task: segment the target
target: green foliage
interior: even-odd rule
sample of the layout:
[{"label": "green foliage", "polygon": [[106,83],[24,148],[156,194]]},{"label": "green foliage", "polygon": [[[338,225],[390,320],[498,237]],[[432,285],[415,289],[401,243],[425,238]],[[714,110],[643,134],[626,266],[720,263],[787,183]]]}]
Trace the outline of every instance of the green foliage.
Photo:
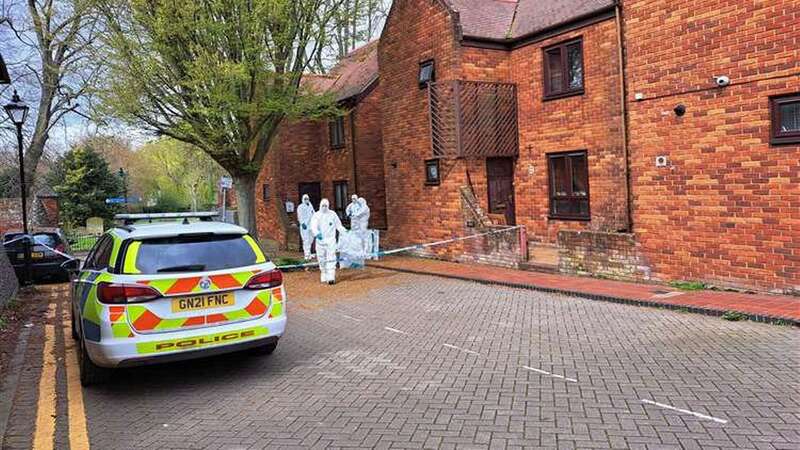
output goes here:
[{"label": "green foliage", "polygon": [[745,314],[735,311],[726,311],[722,316],[723,319],[729,321],[742,321],[747,319],[747,316]]},{"label": "green foliage", "polygon": [[255,230],[255,181],[281,121],[285,118],[320,118],[338,113],[332,96],[310,90],[301,84],[302,75],[326,43],[326,28],[343,3],[339,0],[97,0],[105,18],[104,48],[108,50],[99,56],[108,73],[101,98],[107,113],[143,129],[193,145],[209,155],[231,174],[237,184],[240,220],[251,230]]},{"label": "green foliage", "polygon": [[83,145],[74,148],[65,154],[63,158],[57,162],[50,175],[55,191],[59,194],[62,218],[70,226],[75,227],[84,225],[87,218],[95,216],[104,218],[109,222],[118,210],[118,206],[105,204],[105,198],[121,196],[123,192],[122,181],[118,176],[110,171],[107,163],[97,151],[90,145]]},{"label": "green foliage", "polygon": [[143,198],[156,204],[147,210],[159,212],[168,212],[207,209],[216,205],[216,183],[226,172],[209,156],[195,147],[170,138],[163,138],[147,144],[137,152],[137,169],[131,172],[131,176],[141,188]]},{"label": "green foliage", "polygon": [[704,283],[695,281],[674,281],[668,284],[673,287],[681,290],[688,291],[694,291],[705,290],[706,286]]}]

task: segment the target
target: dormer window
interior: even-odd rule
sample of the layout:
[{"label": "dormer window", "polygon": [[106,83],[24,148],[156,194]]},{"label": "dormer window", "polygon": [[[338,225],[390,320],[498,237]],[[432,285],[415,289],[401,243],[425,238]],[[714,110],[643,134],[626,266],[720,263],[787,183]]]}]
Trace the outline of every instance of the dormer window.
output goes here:
[{"label": "dormer window", "polygon": [[419,87],[422,89],[427,87],[428,83],[435,82],[435,64],[433,60],[430,60],[420,63],[419,72]]}]

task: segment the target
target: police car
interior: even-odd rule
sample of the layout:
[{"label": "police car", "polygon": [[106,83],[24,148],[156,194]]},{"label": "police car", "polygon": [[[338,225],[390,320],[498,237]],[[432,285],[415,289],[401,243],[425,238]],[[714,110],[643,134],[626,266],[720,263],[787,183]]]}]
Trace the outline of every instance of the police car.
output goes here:
[{"label": "police car", "polygon": [[64,265],[76,273],[71,283],[72,297],[72,335],[80,344],[80,379],[84,386],[104,381],[111,369],[201,357],[247,349],[263,354],[272,354],[286,326],[286,297],[281,273],[265,256],[253,238],[242,228],[234,225],[209,221],[211,214],[179,214],[139,214],[117,215],[125,224],[114,228],[100,238],[80,268],[74,260]]}]

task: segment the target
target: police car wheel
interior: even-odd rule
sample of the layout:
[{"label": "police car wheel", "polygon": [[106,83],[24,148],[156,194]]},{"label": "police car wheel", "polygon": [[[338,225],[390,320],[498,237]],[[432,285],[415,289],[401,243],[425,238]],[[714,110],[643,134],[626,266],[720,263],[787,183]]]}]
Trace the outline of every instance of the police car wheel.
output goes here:
[{"label": "police car wheel", "polygon": [[254,354],[259,355],[265,356],[270,355],[274,352],[279,342],[275,341],[268,344],[263,345],[253,348],[252,350]]},{"label": "police car wheel", "polygon": [[96,365],[92,362],[86,350],[85,341],[84,339],[80,339],[79,372],[81,385],[85,387],[97,384],[102,384],[110,377],[110,370]]}]

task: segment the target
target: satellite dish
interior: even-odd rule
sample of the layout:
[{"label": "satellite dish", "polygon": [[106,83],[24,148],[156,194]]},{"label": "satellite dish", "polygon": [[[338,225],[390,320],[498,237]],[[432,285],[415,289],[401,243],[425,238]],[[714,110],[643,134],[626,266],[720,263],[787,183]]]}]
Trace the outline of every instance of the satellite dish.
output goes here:
[{"label": "satellite dish", "polygon": [[10,84],[11,80],[6,66],[4,61],[2,57],[2,55],[0,55],[0,84]]}]

